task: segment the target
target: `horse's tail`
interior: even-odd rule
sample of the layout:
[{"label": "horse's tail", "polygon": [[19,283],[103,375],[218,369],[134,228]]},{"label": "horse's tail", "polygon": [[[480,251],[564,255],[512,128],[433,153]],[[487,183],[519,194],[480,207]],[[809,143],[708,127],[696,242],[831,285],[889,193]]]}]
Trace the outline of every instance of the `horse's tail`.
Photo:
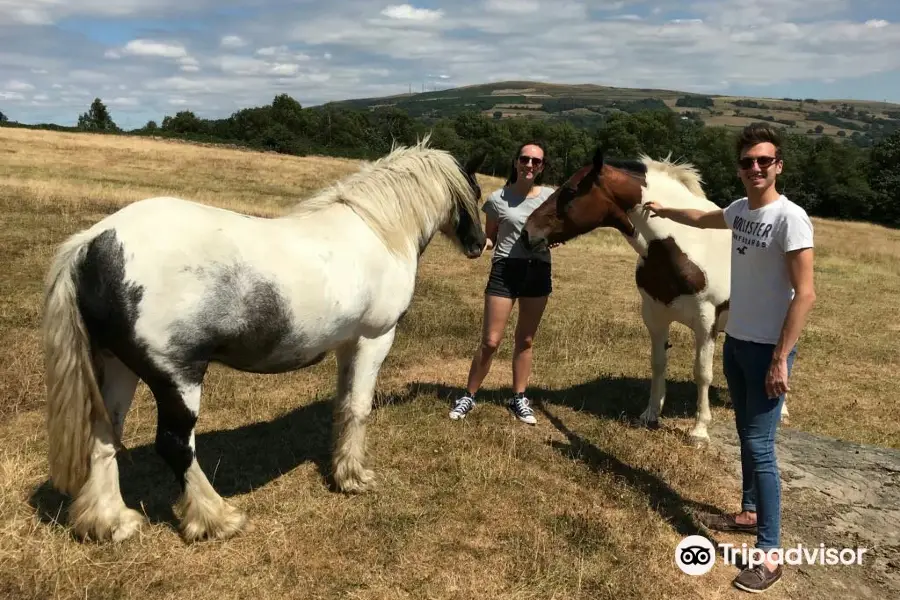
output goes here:
[{"label": "horse's tail", "polygon": [[92,423],[97,420],[110,421],[97,381],[90,339],[77,302],[75,271],[83,259],[88,245],[95,234],[91,232],[82,232],[71,237],[60,247],[51,264],[45,283],[44,308],[42,330],[47,398],[47,422],[49,441],[49,474],[54,487],[74,497],[89,478],[90,459],[93,443]]}]

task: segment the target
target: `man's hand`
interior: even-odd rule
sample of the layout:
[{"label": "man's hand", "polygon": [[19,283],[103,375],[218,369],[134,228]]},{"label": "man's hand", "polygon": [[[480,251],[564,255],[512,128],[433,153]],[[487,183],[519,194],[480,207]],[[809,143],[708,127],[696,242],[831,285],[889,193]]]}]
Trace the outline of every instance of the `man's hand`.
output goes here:
[{"label": "man's hand", "polygon": [[665,208],[656,202],[649,201],[642,204],[643,209],[645,213],[649,212],[652,213],[649,218],[658,217],[664,217]]},{"label": "man's hand", "polygon": [[771,362],[767,375],[765,383],[767,396],[771,399],[776,398],[786,393],[790,390],[788,382],[788,372],[787,359],[776,359]]},{"label": "man's hand", "polygon": [[493,243],[491,239],[490,238],[486,238],[485,244],[483,250],[483,252],[485,252],[492,249],[493,247]]}]

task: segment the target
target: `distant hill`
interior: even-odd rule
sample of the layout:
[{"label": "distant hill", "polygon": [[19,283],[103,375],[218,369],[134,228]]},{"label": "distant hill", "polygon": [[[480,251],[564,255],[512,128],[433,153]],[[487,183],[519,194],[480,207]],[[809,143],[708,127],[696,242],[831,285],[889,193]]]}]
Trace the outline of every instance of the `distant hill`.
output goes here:
[{"label": "distant hill", "polygon": [[740,128],[752,122],[766,120],[781,126],[792,133],[850,138],[859,145],[866,146],[900,128],[900,104],[870,101],[787,98],[764,98],[698,94],[673,90],[618,88],[590,84],[568,85],[526,81],[508,81],[434,91],[373,98],[351,99],[330,104],[370,110],[394,106],[417,118],[439,119],[474,110],[495,118],[523,117],[541,119],[565,119],[584,125],[614,111],[634,112],[650,109],[670,110],[709,125]]}]

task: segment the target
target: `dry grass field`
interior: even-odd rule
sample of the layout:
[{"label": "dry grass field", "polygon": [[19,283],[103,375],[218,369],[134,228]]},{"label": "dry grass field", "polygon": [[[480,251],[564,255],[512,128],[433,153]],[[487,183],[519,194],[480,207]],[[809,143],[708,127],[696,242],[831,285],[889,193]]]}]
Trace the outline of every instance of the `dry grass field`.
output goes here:
[{"label": "dry grass field", "polygon": [[[702,578],[682,574],[673,563],[674,547],[692,532],[691,510],[734,510],[740,491],[732,484],[739,466],[719,459],[713,448],[693,449],[682,440],[693,413],[692,342],[685,328],[673,327],[669,390],[661,429],[649,431],[628,424],[643,410],[649,391],[649,349],[633,282],[634,251],[615,234],[599,231],[554,251],[554,293],[537,340],[531,395],[541,404],[535,428],[518,423],[499,404],[510,388],[510,344],[505,340],[476,410],[462,423],[447,420],[448,400],[461,389],[479,335],[482,295],[491,257],[469,261],[438,237],[423,256],[416,295],[379,379],[377,405],[368,428],[370,461],[378,477],[378,490],[354,497],[329,491],[327,473],[334,358],[305,371],[279,376],[248,375],[217,367],[208,374],[196,438],[199,460],[220,493],[249,514],[250,528],[231,540],[185,545],[177,534],[171,508],[178,490],[170,472],[154,451],[155,404],[142,384],[126,424],[124,441],[131,451],[119,457],[125,501],[150,519],[139,535],[117,546],[76,542],[60,523],[66,501],[47,486],[41,358],[37,334],[42,278],[54,247],[68,235],[133,200],[169,194],[258,215],[278,215],[296,201],[356,168],[353,162],[324,158],[301,158],[171,142],[0,129],[0,362],[0,598],[175,599],[273,598],[712,599],[741,597],[729,584],[736,571],[721,565]],[[900,233],[868,225],[816,221],[818,303],[802,340],[790,394],[791,427],[900,449],[900,426],[896,420],[900,278]],[[732,420],[717,350],[712,403],[716,422]],[[788,598],[800,579],[788,576],[768,597]],[[486,195],[501,182],[484,178]],[[749,538],[722,536],[739,544]]]}]

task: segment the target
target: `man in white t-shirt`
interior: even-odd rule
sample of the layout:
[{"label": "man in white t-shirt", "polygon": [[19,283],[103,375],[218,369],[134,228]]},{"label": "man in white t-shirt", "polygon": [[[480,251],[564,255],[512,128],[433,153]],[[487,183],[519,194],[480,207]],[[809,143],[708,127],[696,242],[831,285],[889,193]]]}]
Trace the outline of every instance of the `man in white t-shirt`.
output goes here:
[{"label": "man in white t-shirt", "polygon": [[[783,167],[779,134],[767,124],[754,124],[744,128],[737,141],[738,173],[748,196],[735,201],[723,210],[706,211],[668,208],[652,202],[644,204],[645,210],[686,225],[702,228],[731,229],[732,239],[730,308],[723,351],[723,366],[734,408],[736,424],[740,439],[743,482],[742,509],[739,513],[710,517],[706,524],[715,530],[757,532],[756,547],[766,552],[780,547],[781,486],[775,451],[775,435],[796,351],[795,346],[815,301],[813,270],[813,225],[804,210],[776,190],[775,182]],[[740,589],[753,592],[765,591],[782,577],[782,564],[767,558],[765,563],[753,569],[744,569],[732,582]]]}]

